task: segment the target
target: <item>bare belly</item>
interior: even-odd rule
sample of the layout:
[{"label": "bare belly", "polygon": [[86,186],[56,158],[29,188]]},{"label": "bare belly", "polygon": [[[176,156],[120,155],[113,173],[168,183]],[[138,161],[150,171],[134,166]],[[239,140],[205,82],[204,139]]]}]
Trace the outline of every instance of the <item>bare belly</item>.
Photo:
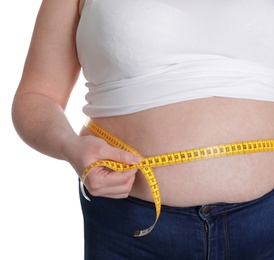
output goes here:
[{"label": "bare belly", "polygon": [[[144,156],[148,156],[211,145],[261,139],[274,139],[274,103],[236,99],[222,98],[209,98],[172,104],[128,115],[106,118],[94,119],[97,123],[136,149]],[[267,152],[206,160],[156,168],[154,169],[161,193],[162,204],[173,206],[191,206],[219,202],[243,202],[258,198],[274,188],[274,152]],[[149,201],[153,201],[148,185],[143,175],[138,171],[131,195]],[[83,133],[88,130],[83,129]]]}]

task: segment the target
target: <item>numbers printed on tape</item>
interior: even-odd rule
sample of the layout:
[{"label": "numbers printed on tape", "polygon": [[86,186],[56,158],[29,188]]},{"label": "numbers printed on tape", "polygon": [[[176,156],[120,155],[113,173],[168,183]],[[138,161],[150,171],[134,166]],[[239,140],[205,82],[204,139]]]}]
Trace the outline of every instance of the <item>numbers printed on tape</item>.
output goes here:
[{"label": "numbers printed on tape", "polygon": [[[153,230],[159,218],[161,210],[161,199],[159,187],[153,170],[154,167],[158,167],[202,160],[236,155],[260,152],[274,151],[274,139],[267,140],[248,141],[235,143],[216,145],[186,150],[143,158],[141,163],[134,165],[129,165],[109,160],[102,160],[92,163],[86,167],[81,178],[81,189],[84,196],[88,199],[84,191],[84,182],[91,169],[97,166],[103,166],[118,172],[124,172],[131,169],[139,169],[145,177],[152,193],[155,205],[156,215],[154,224],[144,230],[136,230],[134,236],[138,237],[146,235]],[[101,138],[111,145],[129,152],[143,156],[133,148],[104,129],[92,121],[90,120],[86,126],[94,135]]]}]

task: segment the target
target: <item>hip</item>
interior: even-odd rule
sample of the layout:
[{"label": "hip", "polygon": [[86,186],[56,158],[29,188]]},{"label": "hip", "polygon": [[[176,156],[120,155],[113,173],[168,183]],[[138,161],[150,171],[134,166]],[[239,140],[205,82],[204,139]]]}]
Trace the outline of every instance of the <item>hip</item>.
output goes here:
[{"label": "hip", "polygon": [[133,233],[136,228],[146,227],[149,221],[153,221],[155,215],[154,204],[132,197],[126,199],[116,200],[98,197],[94,197],[89,194],[90,202],[86,200],[80,194],[84,217],[85,229],[85,259],[170,259],[242,259],[254,260],[265,259],[273,259],[274,255],[273,245],[274,241],[274,222],[272,221],[274,212],[274,190],[262,197],[249,202],[233,204],[222,203],[206,205],[198,205],[194,207],[175,207],[163,206],[161,216],[154,230],[146,237],[134,238]]}]

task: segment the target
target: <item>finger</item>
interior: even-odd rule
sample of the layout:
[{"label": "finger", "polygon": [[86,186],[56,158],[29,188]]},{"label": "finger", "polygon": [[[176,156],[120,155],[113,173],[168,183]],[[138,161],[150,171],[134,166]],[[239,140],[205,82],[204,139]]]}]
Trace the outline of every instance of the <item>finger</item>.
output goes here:
[{"label": "finger", "polygon": [[114,186],[116,187],[111,187],[105,188],[98,190],[93,190],[89,191],[91,195],[96,196],[112,198],[124,198],[128,197],[131,191],[132,186],[128,187],[124,186]]},{"label": "finger", "polygon": [[121,149],[116,148],[108,145],[104,146],[102,146],[100,150],[99,149],[98,154],[101,158],[102,159],[111,159],[111,160],[127,164],[137,164],[141,162],[142,158],[141,156],[130,152],[125,151]]},{"label": "finger", "polygon": [[102,167],[97,167],[91,171],[88,177],[85,182],[86,183],[91,187],[94,189],[99,189],[105,187],[110,187],[122,185],[126,185],[131,178],[134,177],[135,179],[135,175],[137,171],[136,169],[135,169],[121,173],[120,172],[110,171],[109,169]]},{"label": "finger", "polygon": [[[94,196],[100,196],[114,198],[124,198],[128,197],[135,179],[135,175],[131,175],[126,182],[121,183],[117,183],[117,185],[105,186],[104,184],[103,186],[97,185],[94,188],[94,185],[91,185],[88,189],[90,193]],[[121,176],[121,173],[117,173],[120,174]],[[112,174],[114,173],[109,173]]]},{"label": "finger", "polygon": [[[113,194],[110,195],[106,195],[102,197],[108,198],[115,199],[124,199],[129,197],[129,193],[125,193],[123,194],[117,194],[111,195]],[[94,194],[93,196],[95,196]]]}]

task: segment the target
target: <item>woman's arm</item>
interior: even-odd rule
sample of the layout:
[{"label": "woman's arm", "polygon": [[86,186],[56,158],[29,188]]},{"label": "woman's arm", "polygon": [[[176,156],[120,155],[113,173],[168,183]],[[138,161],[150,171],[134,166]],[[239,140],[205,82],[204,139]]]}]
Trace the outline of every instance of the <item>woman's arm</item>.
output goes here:
[{"label": "woman's arm", "polygon": [[[38,14],[29,50],[26,60],[21,80],[14,98],[12,113],[14,125],[21,138],[29,145],[38,151],[47,155],[58,159],[67,160],[75,169],[79,177],[87,164],[100,159],[111,159],[127,163],[133,163],[140,160],[135,156],[118,149],[113,148],[100,139],[95,137],[90,136],[80,137],[73,130],[64,113],[65,108],[69,99],[72,90],[78,78],[80,67],[76,50],[76,31],[79,19],[79,0],[43,0],[41,7]],[[97,195],[115,197],[126,196],[132,184],[135,172],[131,172],[127,174],[111,174],[107,171],[98,167],[98,169],[93,169],[87,181],[87,186],[91,192]],[[122,186],[120,190],[116,186]],[[114,191],[111,187],[115,186]]]},{"label": "woman's arm", "polygon": [[15,127],[22,139],[31,146],[39,151],[56,158],[62,159],[61,149],[65,140],[75,134],[64,116],[64,110],[68,101],[70,94],[79,75],[80,67],[77,57],[75,42],[75,36],[77,25],[79,18],[76,0],[44,0],[39,11],[21,80],[14,99],[13,108],[13,119]]}]

